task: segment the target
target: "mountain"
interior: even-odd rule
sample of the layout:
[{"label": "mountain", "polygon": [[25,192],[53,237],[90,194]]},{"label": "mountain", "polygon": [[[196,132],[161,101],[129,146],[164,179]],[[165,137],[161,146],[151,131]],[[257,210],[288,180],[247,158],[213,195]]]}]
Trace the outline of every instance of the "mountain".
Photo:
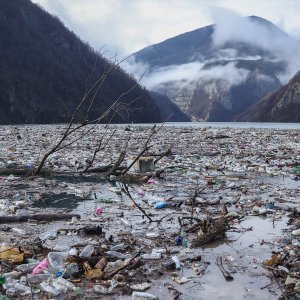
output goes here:
[{"label": "mountain", "polygon": [[265,97],[258,102],[252,106],[239,116],[237,117],[237,121],[266,122],[300,122],[300,72],[298,72],[286,85],[282,86],[279,90],[272,94]]},{"label": "mountain", "polygon": [[[95,51],[64,26],[57,18],[52,16],[37,5],[28,0],[0,0],[0,7],[0,124],[30,123],[47,123],[68,122],[74,110],[86,91],[86,85],[90,86],[100,78],[104,71],[111,67],[111,63]],[[147,91],[138,85],[131,91],[123,96],[121,101],[128,104],[126,110],[118,111],[113,117],[112,122],[158,122],[162,120],[159,109]],[[129,90],[136,85],[136,81],[118,67],[115,71],[107,77],[96,95],[93,106],[88,116],[89,120],[96,117],[101,113],[105,111],[121,94]],[[90,104],[86,104],[77,121],[82,121],[83,114]],[[103,121],[110,121],[110,116]]]},{"label": "mountain", "polygon": [[[248,17],[234,17],[225,21],[176,36],[158,44],[152,45],[134,53],[134,62],[145,67],[148,73],[143,84],[149,89],[167,96],[194,120],[217,121],[232,121],[238,115],[265,96],[281,87],[281,81],[289,77],[298,64],[300,68],[300,60],[295,53],[299,53],[300,47],[298,42],[294,40],[269,21],[255,16]],[[294,58],[294,64],[290,63]]]},{"label": "mountain", "polygon": [[191,120],[186,114],[182,112],[178,106],[174,103],[165,95],[153,91],[151,92],[150,93],[151,97],[155,100],[156,105],[159,107],[161,115],[163,121],[170,122],[190,122]]}]

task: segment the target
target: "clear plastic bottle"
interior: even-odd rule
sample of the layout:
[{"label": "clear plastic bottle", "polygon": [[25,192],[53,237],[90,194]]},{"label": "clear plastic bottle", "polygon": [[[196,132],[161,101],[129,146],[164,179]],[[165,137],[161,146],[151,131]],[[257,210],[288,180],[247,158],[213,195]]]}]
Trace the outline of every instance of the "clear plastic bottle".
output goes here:
[{"label": "clear plastic bottle", "polygon": [[64,252],[49,252],[48,254],[48,258],[49,264],[52,269],[52,272],[57,273],[55,272],[60,271],[64,269],[64,265],[66,260],[68,257],[68,253]]},{"label": "clear plastic bottle", "polygon": [[62,277],[64,278],[68,278],[74,274],[75,273],[79,271],[78,264],[76,263],[72,263],[68,265],[63,273]]},{"label": "clear plastic bottle", "polygon": [[149,293],[144,292],[140,292],[134,291],[132,294],[132,300],[138,300],[153,299],[157,299],[159,298]]},{"label": "clear plastic bottle", "polygon": [[60,293],[67,293],[68,289],[66,286],[59,284],[55,279],[52,283],[52,286]]},{"label": "clear plastic bottle", "polygon": [[27,282],[31,284],[36,284],[46,281],[47,281],[52,277],[48,274],[39,274],[33,275],[35,274],[31,274],[27,275]]},{"label": "clear plastic bottle", "polygon": [[63,278],[60,277],[58,278],[54,281],[57,281],[55,282],[62,286],[64,286],[69,290],[75,291],[76,290],[76,286],[74,284]]},{"label": "clear plastic bottle", "polygon": [[122,260],[118,260],[114,262],[108,262],[104,270],[104,273],[109,273],[120,267],[124,265],[124,264]]},{"label": "clear plastic bottle", "polygon": [[22,293],[30,293],[31,291],[31,289],[27,286],[23,284],[16,282],[8,282],[2,286],[6,290],[12,289],[16,290],[19,294]]},{"label": "clear plastic bottle", "polygon": [[18,277],[21,273],[17,271],[11,271],[13,272],[4,273],[3,272],[2,277],[9,278],[14,278]]},{"label": "clear plastic bottle", "polygon": [[61,291],[59,291],[52,286],[45,282],[41,282],[43,283],[40,283],[40,286],[41,290],[49,294],[54,296],[58,296],[60,292]]},{"label": "clear plastic bottle", "polygon": [[126,247],[125,243],[122,243],[115,245],[110,248],[110,251],[115,251],[124,250]]},{"label": "clear plastic bottle", "polygon": [[35,263],[22,264],[17,266],[16,269],[17,271],[26,272],[31,271],[40,263],[38,262],[33,262]]},{"label": "clear plastic bottle", "polygon": [[148,260],[156,260],[161,259],[161,255],[162,257],[161,253],[153,252],[154,253],[146,254],[141,255],[142,258]]},{"label": "clear plastic bottle", "polygon": [[83,258],[89,258],[92,254],[94,251],[94,247],[91,245],[87,245],[82,251],[79,256]]},{"label": "clear plastic bottle", "polygon": [[129,255],[129,256],[119,252],[115,251],[107,251],[106,253],[108,256],[117,258],[122,259],[126,259],[132,256]]}]

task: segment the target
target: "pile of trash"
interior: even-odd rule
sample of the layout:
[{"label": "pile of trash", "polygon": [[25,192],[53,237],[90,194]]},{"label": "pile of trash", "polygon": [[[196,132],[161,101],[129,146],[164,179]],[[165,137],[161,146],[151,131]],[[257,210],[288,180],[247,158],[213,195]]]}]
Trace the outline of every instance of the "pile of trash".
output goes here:
[{"label": "pile of trash", "polygon": [[[0,165],[5,172],[1,175],[0,204],[0,278],[1,294],[10,299],[41,299],[49,297],[61,299],[83,299],[89,297],[104,297],[108,299],[121,296],[125,299],[191,299],[200,293],[204,298],[237,297],[267,298],[283,296],[293,300],[299,298],[300,235],[299,212],[300,147],[297,130],[279,130],[244,128],[224,128],[162,127],[150,147],[140,158],[141,148],[151,129],[147,127],[132,127],[130,131],[124,130],[124,126],[111,126],[115,133],[94,166],[100,173],[80,175],[80,170],[84,169],[95,146],[94,142],[86,137],[72,147],[50,157],[45,166],[53,172],[47,176],[29,177],[6,173],[21,164],[33,168],[40,153],[47,148],[62,125],[52,126],[4,126],[5,143]],[[120,165],[120,170],[129,170],[124,176],[120,173],[104,173],[102,166],[113,166],[122,151],[122,140],[127,146],[126,158]],[[105,129],[100,126],[90,131],[93,136],[101,135]],[[41,143],[34,142],[33,135],[39,136]],[[236,296],[231,293],[234,289],[240,289]]]}]

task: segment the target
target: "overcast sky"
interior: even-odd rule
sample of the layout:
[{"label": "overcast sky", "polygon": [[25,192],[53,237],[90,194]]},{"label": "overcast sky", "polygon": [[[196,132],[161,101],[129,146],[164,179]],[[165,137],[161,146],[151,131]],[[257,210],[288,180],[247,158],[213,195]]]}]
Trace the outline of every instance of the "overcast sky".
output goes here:
[{"label": "overcast sky", "polygon": [[48,12],[59,17],[67,27],[74,31],[81,38],[97,50],[106,45],[107,49],[113,50],[117,49],[121,55],[126,55],[152,44],[160,42],[170,37],[208,25],[217,21],[227,9],[231,10],[243,16],[250,15],[256,15],[268,19],[285,31],[296,38],[300,39],[300,0],[31,0],[43,6]]}]

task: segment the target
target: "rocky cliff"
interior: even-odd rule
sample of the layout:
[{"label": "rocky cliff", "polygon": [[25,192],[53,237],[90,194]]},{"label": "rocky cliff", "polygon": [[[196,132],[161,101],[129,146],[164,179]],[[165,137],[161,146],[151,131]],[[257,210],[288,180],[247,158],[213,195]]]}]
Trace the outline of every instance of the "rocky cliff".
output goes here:
[{"label": "rocky cliff", "polygon": [[298,72],[289,82],[274,93],[267,96],[262,99],[239,116],[237,117],[236,121],[275,122],[300,122],[300,72]]}]

